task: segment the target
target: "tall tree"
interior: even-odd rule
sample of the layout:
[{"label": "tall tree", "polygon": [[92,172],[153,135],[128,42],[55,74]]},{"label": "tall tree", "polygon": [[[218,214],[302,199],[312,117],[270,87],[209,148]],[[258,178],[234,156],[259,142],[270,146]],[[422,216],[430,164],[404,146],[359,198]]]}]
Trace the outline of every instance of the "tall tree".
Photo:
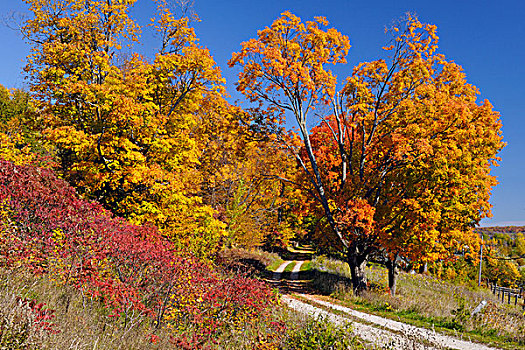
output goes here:
[{"label": "tall tree", "polygon": [[[460,67],[436,53],[438,39],[435,26],[421,24],[416,18],[409,16],[401,27],[394,27],[392,45],[386,48],[390,55],[390,60],[379,60],[358,65],[339,94],[335,94],[335,79],[318,64],[303,64],[320,53],[324,59],[340,57],[329,44],[336,40],[318,40],[295,33],[319,33],[318,25],[308,22],[305,28],[294,15],[285,14],[270,27],[259,32],[258,39],[243,44],[243,50],[233,56],[231,63],[243,66],[238,87],[253,101],[265,101],[275,108],[288,109],[296,116],[304,143],[303,151],[297,157],[305,171],[305,182],[313,195],[315,205],[329,229],[322,230],[324,242],[344,253],[351,269],[354,288],[357,292],[367,287],[364,269],[371,254],[380,254],[386,257],[390,269],[390,287],[395,293],[395,280],[398,257],[416,261],[436,259],[467,242],[475,245],[477,241],[471,231],[472,225],[490,213],[488,198],[495,181],[489,173],[497,152],[502,148],[499,118],[489,103],[476,104],[477,89],[467,83]],[[328,103],[332,110],[310,134],[306,128],[306,112]],[[292,75],[295,67],[301,67],[300,74]],[[317,78],[330,76],[317,84]],[[290,52],[303,52],[294,56]],[[337,33],[332,29],[325,33]]]},{"label": "tall tree", "polygon": [[[308,115],[320,104],[329,102],[335,91],[336,79],[326,65],[344,62],[350,45],[347,37],[332,28],[324,30],[328,23],[323,17],[302,24],[300,18],[288,12],[286,12],[270,26],[258,32],[258,37],[242,44],[242,51],[234,54],[229,62],[230,66],[240,65],[243,69],[239,76],[237,88],[253,102],[258,102],[262,114],[270,117],[270,122],[280,121],[284,113],[291,113],[297,122],[306,151],[306,158],[296,151],[294,155],[302,167],[309,175],[309,179],[315,190],[315,196],[324,208],[329,221],[341,244],[346,245],[333,218],[317,163],[310,140],[308,124]],[[278,114],[278,119],[270,116]]]},{"label": "tall tree", "polygon": [[202,117],[222,103],[223,79],[208,50],[200,46],[187,17],[176,18],[165,1],[159,0],[157,14],[153,20],[153,27],[160,39],[160,48],[151,62],[137,53],[129,53],[131,45],[139,40],[140,27],[129,17],[129,10],[135,0],[114,1],[108,0],[26,0],[34,16],[23,26],[23,33],[33,46],[26,70],[30,78],[31,88],[39,109],[45,117],[46,135],[56,146],[61,165],[61,174],[84,194],[99,201],[108,208],[138,224],[148,221],[153,222],[166,234],[203,257],[214,251],[222,238],[224,225],[213,217],[214,209],[202,203],[202,198],[198,195],[201,178],[198,170],[200,149],[195,133]]},{"label": "tall tree", "polygon": [[389,270],[389,284],[391,291],[395,293],[396,267],[400,257],[413,263],[448,258],[468,244],[471,251],[479,251],[478,236],[471,231],[481,218],[490,215],[489,194],[496,181],[490,174],[490,165],[496,165],[496,154],[503,147],[499,117],[488,101],[476,104],[478,90],[467,82],[461,67],[436,52],[438,41],[435,26],[422,24],[410,14],[401,26],[391,28],[394,35],[391,46],[384,49],[390,53],[390,60],[379,60],[359,65],[344,86],[339,100],[334,100],[334,113],[323,123],[326,142],[332,143],[331,150],[320,150],[325,143],[316,148],[325,155],[327,171],[340,172],[340,180],[331,189],[334,201],[348,200],[349,204],[339,207],[341,211],[354,211],[356,201],[364,201],[374,209],[372,234],[365,235],[360,232],[351,240],[360,242],[362,255],[359,261],[367,259],[366,252],[377,250],[385,256]]},{"label": "tall tree", "polygon": [[198,133],[206,139],[198,142],[203,146],[199,161],[200,165],[199,170],[203,177],[200,193],[204,201],[217,210],[221,219],[227,224],[225,242],[229,245],[238,245],[249,246],[260,245],[272,236],[277,235],[287,241],[295,235],[292,229],[300,217],[291,213],[292,208],[299,207],[300,197],[291,183],[282,181],[282,179],[294,179],[296,175],[295,161],[277,139],[277,135],[287,137],[281,127],[270,131],[257,121],[257,114],[234,106],[225,105],[223,114],[208,113],[200,125]]},{"label": "tall tree", "polygon": [[[133,45],[140,40],[141,29],[128,14],[135,0],[118,1],[104,0],[26,0],[34,14],[22,29],[33,48],[26,68],[37,107],[44,117],[46,137],[55,145],[60,163],[60,173],[83,194],[100,202],[107,208],[137,224],[152,222],[182,247],[190,248],[197,256],[209,257],[226,241],[256,244],[277,226],[278,211],[285,207],[281,186],[273,177],[263,176],[254,169],[268,168],[268,174],[280,173],[288,158],[271,138],[257,130],[256,116],[226,102],[222,76],[209,51],[200,45],[188,17],[178,17],[170,8],[167,0],[156,0],[158,10],[152,19],[151,28],[157,34],[159,50],[149,59],[133,51]],[[268,146],[276,149],[279,157],[273,158],[262,149]]]}]

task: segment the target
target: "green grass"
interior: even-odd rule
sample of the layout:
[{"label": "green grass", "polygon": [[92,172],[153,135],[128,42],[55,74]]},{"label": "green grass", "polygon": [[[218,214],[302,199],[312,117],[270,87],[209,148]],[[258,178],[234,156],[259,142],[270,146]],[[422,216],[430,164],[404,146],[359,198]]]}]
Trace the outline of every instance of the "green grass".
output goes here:
[{"label": "green grass", "polygon": [[[519,340],[515,342],[510,336],[500,336],[496,328],[483,329],[479,328],[471,330],[465,330],[461,322],[451,319],[435,317],[427,317],[414,310],[404,310],[396,311],[387,305],[378,306],[365,300],[344,301],[338,300],[336,303],[353,309],[359,311],[387,318],[415,326],[434,330],[443,334],[470,339],[470,340],[495,346],[502,349],[511,350],[521,350],[525,349],[525,344]],[[335,300],[329,299],[333,302]]]},{"label": "green grass", "polygon": [[300,271],[311,271],[312,267],[312,263],[311,261],[307,261],[303,263],[300,269]]},{"label": "green grass", "polygon": [[347,263],[331,258],[324,256],[315,256],[311,261],[311,268],[319,271],[326,272],[330,273],[349,278],[351,278],[351,275],[349,267]]},{"label": "green grass", "polygon": [[[428,275],[400,273],[398,281],[398,295],[392,296],[386,292],[387,280],[387,272],[384,267],[371,264],[367,269],[367,275],[371,285],[370,290],[357,297],[353,295],[351,288],[340,287],[331,295],[345,305],[364,312],[371,313],[397,320],[417,326],[439,330],[444,333],[454,335],[460,334],[481,342],[492,344],[505,349],[525,349],[525,316],[520,308],[499,303],[489,290],[460,285],[440,280]],[[346,277],[350,275],[347,263],[324,257],[315,257],[312,262],[312,268]],[[476,317],[469,314],[482,300],[486,300],[490,303]]]},{"label": "green grass", "polygon": [[266,268],[268,271],[275,272],[275,270],[285,261],[279,258],[272,261]]},{"label": "green grass", "polygon": [[289,263],[285,268],[283,272],[292,272],[293,268],[295,267],[296,263],[297,262],[293,261]]},{"label": "green grass", "polygon": [[282,261],[281,257],[277,254],[264,251],[260,249],[254,248],[248,249],[235,247],[235,248],[224,249],[220,253],[221,258],[226,261],[234,261],[238,259],[252,259],[258,261],[265,266],[268,266],[272,264],[277,260]]},{"label": "green grass", "polygon": [[297,247],[287,247],[287,250],[292,253],[312,254],[315,253],[315,250],[310,247],[305,247],[299,246]]}]

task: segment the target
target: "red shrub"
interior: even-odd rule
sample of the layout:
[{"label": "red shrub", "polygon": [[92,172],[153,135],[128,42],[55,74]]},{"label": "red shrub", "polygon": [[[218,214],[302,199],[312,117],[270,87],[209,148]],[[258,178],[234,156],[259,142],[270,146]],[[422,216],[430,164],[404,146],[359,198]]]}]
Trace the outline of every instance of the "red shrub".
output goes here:
[{"label": "red shrub", "polygon": [[72,187],[48,170],[25,166],[16,166],[0,159],[0,258],[6,266],[22,265],[40,273],[51,273],[64,283],[71,284],[104,302],[114,316],[129,318],[149,314],[159,326],[163,323],[197,325],[201,336],[208,336],[224,327],[241,327],[244,322],[254,323],[272,305],[275,298],[270,289],[259,281],[243,277],[225,278],[210,267],[174,250],[172,245],[152,226],[135,226],[103,209],[99,204],[80,199]]},{"label": "red shrub", "polygon": [[34,317],[34,326],[37,328],[49,333],[59,333],[59,330],[55,329],[56,325],[52,321],[55,317],[54,310],[46,308],[46,303],[39,303],[35,300],[24,298],[18,298],[18,302],[20,306],[28,308],[31,312]]}]

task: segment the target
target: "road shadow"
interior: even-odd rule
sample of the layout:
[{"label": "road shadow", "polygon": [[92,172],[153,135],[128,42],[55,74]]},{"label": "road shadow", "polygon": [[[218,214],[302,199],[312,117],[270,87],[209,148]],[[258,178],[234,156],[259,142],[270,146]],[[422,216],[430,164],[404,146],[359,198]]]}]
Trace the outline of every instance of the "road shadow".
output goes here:
[{"label": "road shadow", "polygon": [[[295,293],[329,295],[342,288],[351,289],[351,280],[346,277],[331,273],[314,269],[306,271],[301,271],[294,273],[288,271],[280,273],[273,272],[266,269],[265,265],[258,260],[250,258],[237,258],[226,264],[227,268],[231,273],[255,276],[263,280],[273,287],[278,289],[285,294]],[[314,252],[307,249],[303,249],[299,251],[289,251],[285,249],[276,248],[271,251],[278,252],[284,261],[307,261],[312,259]]]},{"label": "road shadow", "polygon": [[290,251],[290,250],[278,247],[274,247],[269,250],[270,251],[279,254],[279,255],[283,260],[288,261],[286,260],[293,261],[302,261],[311,260],[315,252],[314,250],[309,248],[297,250],[295,251]]},{"label": "road shadow", "polygon": [[288,272],[267,274],[265,279],[272,286],[279,289],[281,293],[288,294],[292,293],[311,294],[329,295],[338,290],[345,289],[351,289],[352,284],[350,279],[346,277],[326,272],[321,271],[315,270],[304,271],[300,271],[293,276],[297,278],[292,278],[292,273]]}]

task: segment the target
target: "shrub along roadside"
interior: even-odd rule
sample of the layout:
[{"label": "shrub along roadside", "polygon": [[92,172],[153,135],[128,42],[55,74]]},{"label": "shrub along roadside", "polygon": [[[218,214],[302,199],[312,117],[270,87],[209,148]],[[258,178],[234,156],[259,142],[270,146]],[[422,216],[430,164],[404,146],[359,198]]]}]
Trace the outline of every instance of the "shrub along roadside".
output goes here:
[{"label": "shrub along roadside", "polygon": [[[37,274],[54,279],[58,284],[73,286],[86,297],[102,305],[106,315],[118,319],[129,328],[147,321],[157,329],[163,328],[171,330],[176,347],[202,348],[227,329],[241,329],[257,323],[261,319],[268,316],[276,302],[275,294],[262,282],[241,275],[225,276],[212,267],[178,251],[160,235],[155,227],[131,225],[124,220],[113,216],[98,204],[80,199],[71,187],[48,170],[16,165],[0,159],[0,260],[3,266],[10,268],[20,267]],[[185,334],[191,329],[192,337],[183,336],[178,340],[178,334]]]},{"label": "shrub along roadside", "polygon": [[[196,325],[187,328],[181,333],[174,333],[171,328],[157,329],[145,316],[140,323],[126,324],[119,319],[108,317],[102,303],[71,286],[59,285],[47,275],[37,276],[23,269],[0,269],[0,318],[5,326],[0,334],[0,348],[19,349],[67,349],[71,348],[86,349],[128,349],[132,350],[149,349],[264,349],[268,350],[343,349],[363,349],[362,341],[352,336],[351,328],[335,326],[322,319],[310,318],[286,308],[276,307],[266,318],[259,318],[258,324],[248,324],[242,329],[224,329],[220,334],[215,332],[216,340],[205,345],[199,345],[199,331],[195,329]],[[48,328],[39,327],[39,314],[34,312],[28,305],[20,302],[21,299],[33,300],[52,316],[48,321]]]}]

